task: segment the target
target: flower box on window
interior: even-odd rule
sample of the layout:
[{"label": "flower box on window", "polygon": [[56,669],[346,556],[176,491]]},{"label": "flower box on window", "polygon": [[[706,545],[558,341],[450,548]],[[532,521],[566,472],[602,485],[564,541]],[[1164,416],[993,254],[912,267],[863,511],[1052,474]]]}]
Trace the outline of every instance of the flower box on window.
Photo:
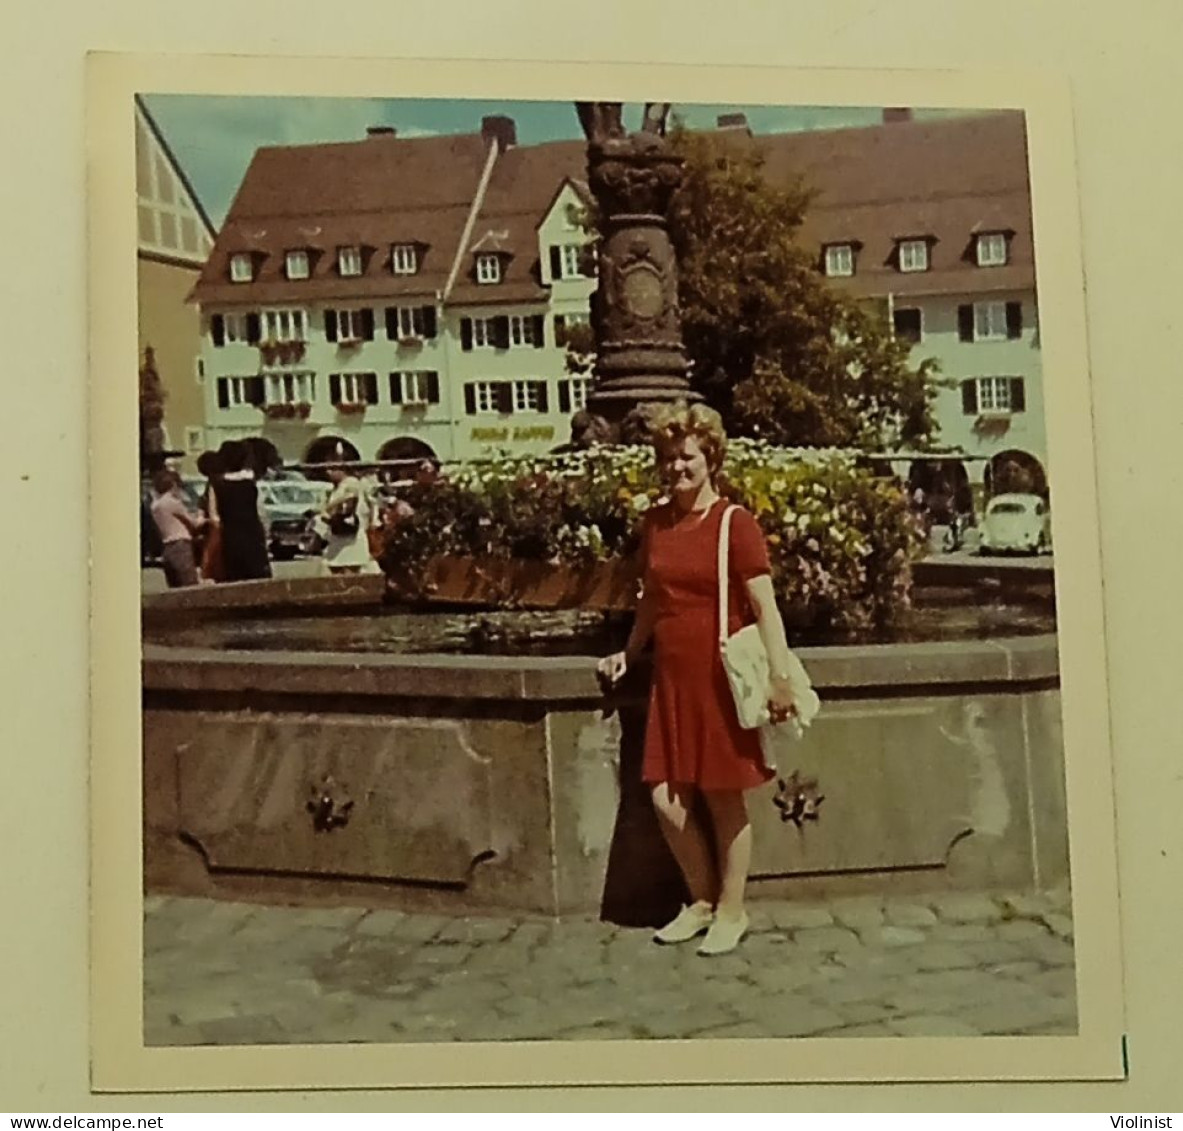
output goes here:
[{"label": "flower box on window", "polygon": [[349,350],[355,349],[362,344],[362,338],[353,336],[339,338],[337,344],[340,349]]},{"label": "flower box on window", "polygon": [[296,405],[291,403],[283,402],[268,404],[263,406],[264,415],[269,419],[290,419],[296,416]]},{"label": "flower box on window", "polygon": [[311,402],[303,401],[296,403],[293,407],[295,411],[295,416],[301,419],[307,419],[311,412],[312,407]]},{"label": "flower box on window", "polygon": [[269,339],[258,342],[258,348],[263,362],[268,365],[274,364],[278,357],[278,352],[280,348],[280,343]]},{"label": "flower box on window", "polygon": [[282,363],[289,364],[302,360],[305,353],[305,343],[301,341],[291,341],[278,344],[275,352]]},{"label": "flower box on window", "polygon": [[423,341],[422,337],[416,334],[410,334],[408,335],[400,335],[398,339],[399,347],[418,348],[423,345]]},{"label": "flower box on window", "polygon": [[341,402],[336,404],[335,408],[337,412],[343,415],[361,415],[366,411],[367,405],[364,401],[362,402]]}]

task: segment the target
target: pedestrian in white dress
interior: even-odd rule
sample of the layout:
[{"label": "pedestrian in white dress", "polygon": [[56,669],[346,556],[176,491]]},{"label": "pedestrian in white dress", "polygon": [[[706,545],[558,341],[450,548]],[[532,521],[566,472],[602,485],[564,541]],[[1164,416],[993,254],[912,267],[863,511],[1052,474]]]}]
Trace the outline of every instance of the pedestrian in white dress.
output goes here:
[{"label": "pedestrian in white dress", "polygon": [[373,520],[373,504],[369,493],[364,488],[360,480],[341,467],[331,467],[326,471],[333,488],[318,519],[318,532],[326,541],[323,560],[328,573],[379,573],[380,569],[370,550],[369,530]]}]

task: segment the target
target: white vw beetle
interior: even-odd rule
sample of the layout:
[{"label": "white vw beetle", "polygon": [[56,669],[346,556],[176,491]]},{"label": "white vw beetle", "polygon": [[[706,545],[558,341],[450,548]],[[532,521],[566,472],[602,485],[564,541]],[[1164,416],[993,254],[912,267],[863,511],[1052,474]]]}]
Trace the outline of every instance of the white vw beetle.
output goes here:
[{"label": "white vw beetle", "polygon": [[1048,552],[1050,548],[1050,518],[1048,505],[1040,496],[1033,494],[1009,493],[995,496],[987,504],[981,528],[981,554],[1015,552],[1036,554]]}]

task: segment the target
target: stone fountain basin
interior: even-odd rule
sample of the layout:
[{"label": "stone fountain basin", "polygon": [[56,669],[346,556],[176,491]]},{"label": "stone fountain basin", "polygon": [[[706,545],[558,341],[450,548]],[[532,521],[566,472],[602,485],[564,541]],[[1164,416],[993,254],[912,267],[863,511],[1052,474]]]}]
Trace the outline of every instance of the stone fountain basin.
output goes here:
[{"label": "stone fountain basin", "polygon": [[[595,677],[595,657],[432,655],[237,651],[151,643],[143,651],[143,762],[145,875],[148,888],[318,902],[339,900],[470,913],[506,909],[556,915],[599,911],[620,921],[656,919],[678,899],[677,881],[638,777],[647,685],[644,671],[607,702]],[[824,712],[803,740],[783,743],[780,769],[816,779],[824,799],[816,822],[782,821],[774,783],[748,795],[755,839],[751,892],[823,894],[927,888],[1044,888],[1068,876],[1067,830],[1056,636],[1040,635],[997,640],[811,648],[799,650],[824,701]],[[174,619],[315,607],[380,608],[383,578],[325,579],[218,586],[145,598],[144,614],[158,635]]]}]

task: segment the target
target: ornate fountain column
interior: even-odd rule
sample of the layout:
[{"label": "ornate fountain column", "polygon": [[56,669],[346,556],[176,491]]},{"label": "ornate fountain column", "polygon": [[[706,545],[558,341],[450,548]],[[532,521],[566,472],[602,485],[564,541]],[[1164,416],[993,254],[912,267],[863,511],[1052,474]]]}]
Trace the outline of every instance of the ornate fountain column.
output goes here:
[{"label": "ornate fountain column", "polygon": [[643,130],[628,136],[621,125],[621,103],[576,103],[588,144],[588,183],[598,208],[600,233],[597,289],[592,297],[591,323],[596,345],[594,381],[586,412],[572,420],[575,443],[587,443],[597,439],[630,442],[643,440],[646,406],[674,400],[700,400],[690,389],[679,313],[677,264],[667,227],[668,208],[682,177],[682,160],[671,153],[664,133],[669,104],[646,103]]}]

